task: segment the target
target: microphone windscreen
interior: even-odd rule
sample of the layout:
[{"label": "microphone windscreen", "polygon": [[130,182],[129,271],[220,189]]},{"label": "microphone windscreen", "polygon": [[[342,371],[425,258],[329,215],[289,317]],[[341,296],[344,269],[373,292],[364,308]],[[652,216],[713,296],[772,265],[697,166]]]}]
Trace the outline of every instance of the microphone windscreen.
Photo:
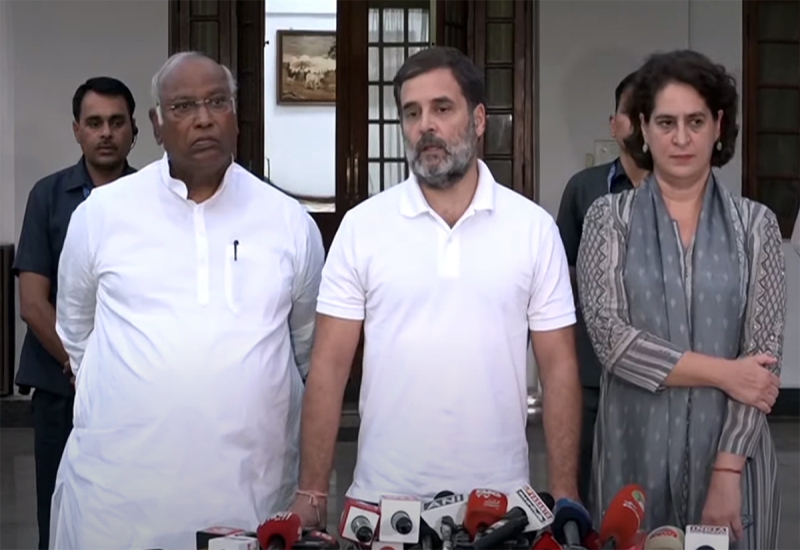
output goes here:
[{"label": "microphone windscreen", "polygon": [[531,550],[562,550],[562,547],[555,539],[550,531],[545,530],[536,538],[532,546]]},{"label": "microphone windscreen", "polygon": [[588,512],[581,504],[568,499],[562,498],[557,501],[554,511],[554,519],[551,528],[553,534],[556,540],[562,544],[566,544],[566,537],[565,528],[566,524],[572,522],[577,526],[579,541],[588,535],[592,528],[592,522]]},{"label": "microphone windscreen", "polygon": [[647,535],[644,546],[644,550],[684,550],[684,532],[679,528],[672,526],[663,526],[652,531]]},{"label": "microphone windscreen", "polygon": [[272,545],[274,547],[289,549],[299,540],[302,535],[302,521],[298,514],[287,512],[282,512],[274,515],[258,527],[256,532],[258,541],[261,548],[266,549]]},{"label": "microphone windscreen", "polygon": [[476,489],[471,492],[468,498],[463,526],[472,539],[479,530],[495,523],[506,513],[508,505],[508,497],[504,494],[492,490],[480,489]]},{"label": "microphone windscreen", "polygon": [[632,545],[644,518],[645,496],[640,486],[633,484],[625,486],[614,496],[603,517],[600,530],[600,540],[602,545],[606,545],[607,541],[613,540],[618,548],[625,548]]},{"label": "microphone windscreen", "polygon": [[592,530],[584,537],[582,541],[582,545],[585,550],[601,550],[599,535],[596,531]]}]

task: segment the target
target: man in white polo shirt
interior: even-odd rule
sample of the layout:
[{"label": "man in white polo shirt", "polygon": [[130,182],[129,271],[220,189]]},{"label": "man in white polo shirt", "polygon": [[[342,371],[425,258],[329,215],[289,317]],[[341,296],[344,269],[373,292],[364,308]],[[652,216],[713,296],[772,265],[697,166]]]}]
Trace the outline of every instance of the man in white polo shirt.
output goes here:
[{"label": "man in white polo shirt", "polygon": [[407,180],[351,209],[345,216],[327,257],[317,305],[317,327],[303,407],[299,491],[292,508],[309,526],[324,521],[329,480],[344,391],[363,323],[365,336],[358,456],[349,497],[375,503],[386,493],[431,498],[442,489],[466,493],[478,487],[511,492],[528,481],[526,348],[530,331],[543,389],[549,489],[555,497],[577,498],[576,481],[581,399],[573,332],[575,312],[565,252],[554,219],[538,205],[495,181],[488,167],[477,158],[478,141],[485,131],[484,85],[481,74],[469,59],[455,49],[435,47],[410,56],[393,80],[411,174]]}]

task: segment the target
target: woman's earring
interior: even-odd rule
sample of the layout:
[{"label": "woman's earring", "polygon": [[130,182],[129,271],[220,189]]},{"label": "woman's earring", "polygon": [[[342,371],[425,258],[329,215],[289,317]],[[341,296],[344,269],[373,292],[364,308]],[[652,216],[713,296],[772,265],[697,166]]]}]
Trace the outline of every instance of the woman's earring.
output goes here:
[{"label": "woman's earring", "polygon": [[721,151],[722,149],[722,145],[721,141],[717,141],[716,145],[716,149],[717,151]]},{"label": "woman's earring", "polygon": [[644,143],[642,147],[642,151],[645,153],[649,152],[648,151],[648,147],[647,143]]}]

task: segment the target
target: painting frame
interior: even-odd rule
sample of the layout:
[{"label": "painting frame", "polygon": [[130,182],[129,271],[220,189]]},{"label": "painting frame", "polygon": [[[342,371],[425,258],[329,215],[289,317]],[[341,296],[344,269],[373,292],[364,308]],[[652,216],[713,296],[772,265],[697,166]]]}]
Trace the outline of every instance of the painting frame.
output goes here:
[{"label": "painting frame", "polygon": [[[337,34],[335,30],[291,30],[276,30],[276,104],[281,105],[336,106],[336,62],[335,51]],[[303,82],[301,74],[292,75],[289,71],[290,58],[308,54],[303,51],[310,51],[312,57],[322,57],[327,64],[333,63],[333,77],[326,71],[321,78],[318,73],[311,77],[311,86],[323,86],[322,90],[309,88],[308,75]],[[327,47],[331,44],[328,54],[333,51],[335,56],[315,55]],[[303,39],[308,39],[308,44],[303,46]],[[328,89],[332,86],[333,90]]]}]

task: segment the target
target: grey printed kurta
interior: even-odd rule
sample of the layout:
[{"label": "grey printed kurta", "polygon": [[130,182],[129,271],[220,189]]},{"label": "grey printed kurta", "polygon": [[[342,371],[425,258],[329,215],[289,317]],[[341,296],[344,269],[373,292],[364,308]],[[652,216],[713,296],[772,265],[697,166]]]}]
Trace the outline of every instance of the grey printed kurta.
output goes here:
[{"label": "grey printed kurta", "polygon": [[600,198],[587,213],[577,266],[579,290],[589,334],[604,369],[595,440],[591,510],[598,524],[613,495],[628,482],[642,485],[647,498],[645,529],[700,523],[713,464],[719,451],[747,457],[742,478],[742,513],[746,536],[735,547],[756,550],[776,549],[780,507],[775,450],[764,413],[733,400],[716,388],[667,388],[662,383],[686,350],[729,359],[766,352],[779,360],[772,370],[779,375],[786,307],[785,273],[780,234],[774,214],[763,205],[731,195],[710,176],[697,229],[691,244],[682,246],[677,225],[669,216],[652,175],[636,190]]}]

